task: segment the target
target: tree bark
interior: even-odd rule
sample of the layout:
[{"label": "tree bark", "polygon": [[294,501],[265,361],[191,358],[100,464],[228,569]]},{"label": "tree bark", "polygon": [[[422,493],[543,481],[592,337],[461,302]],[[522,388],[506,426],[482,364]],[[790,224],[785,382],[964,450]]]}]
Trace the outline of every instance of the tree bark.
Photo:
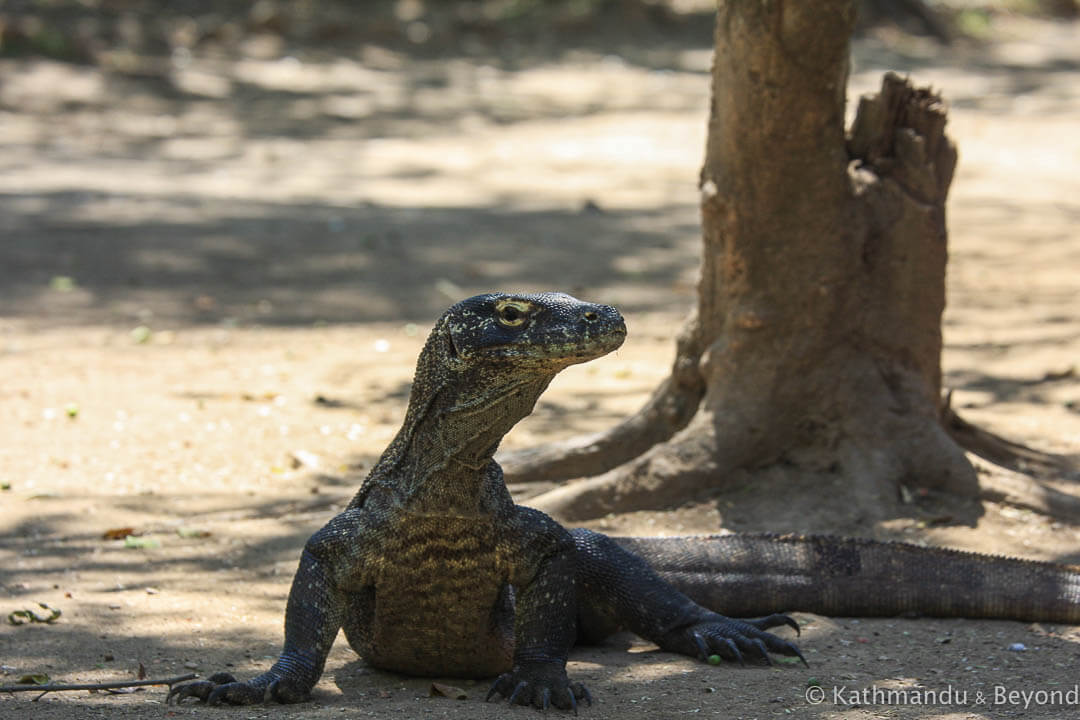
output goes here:
[{"label": "tree bark", "polygon": [[956,150],[944,133],[945,113],[940,98],[889,73],[878,95],[861,99],[853,128],[844,136],[844,109],[850,39],[855,19],[854,0],[807,3],[754,0],[719,2],[708,139],[700,183],[704,249],[696,315],[685,332],[675,368],[695,368],[705,390],[693,416],[667,440],[604,474],[539,495],[531,504],[569,519],[671,504],[710,488],[720,488],[731,471],[782,463],[796,471],[834,471],[851,478],[853,502],[866,506],[894,503],[899,484],[976,495],[975,470],[941,426],[941,318],[945,301],[946,230],[944,205],[956,160]]}]

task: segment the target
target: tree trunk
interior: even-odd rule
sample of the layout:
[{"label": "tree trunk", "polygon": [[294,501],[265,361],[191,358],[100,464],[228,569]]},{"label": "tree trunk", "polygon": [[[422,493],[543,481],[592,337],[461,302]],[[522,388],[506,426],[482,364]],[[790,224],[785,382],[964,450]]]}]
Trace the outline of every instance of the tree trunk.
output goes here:
[{"label": "tree trunk", "polygon": [[[855,21],[854,0],[829,0],[813,3],[731,0],[719,3],[708,141],[700,180],[704,251],[697,312],[686,328],[675,366],[705,389],[697,409],[651,431],[669,438],[639,455],[601,475],[539,496],[531,504],[569,519],[672,504],[709,488],[720,488],[731,471],[781,463],[796,470],[839,472],[851,479],[854,501],[867,506],[895,501],[899,484],[976,495],[975,471],[941,426],[941,320],[945,299],[946,234],[944,205],[957,154],[944,132],[945,114],[940,98],[889,73],[878,96],[861,99],[855,123],[845,138],[844,109],[850,37]],[[676,373],[644,410],[655,413],[678,385]],[[605,470],[604,453],[593,453],[590,471]]]}]

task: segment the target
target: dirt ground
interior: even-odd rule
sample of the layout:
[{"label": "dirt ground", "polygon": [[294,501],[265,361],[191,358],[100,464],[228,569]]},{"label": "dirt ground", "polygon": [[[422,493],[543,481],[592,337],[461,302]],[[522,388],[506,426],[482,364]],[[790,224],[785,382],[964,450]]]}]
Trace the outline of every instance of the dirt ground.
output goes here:
[{"label": "dirt ground", "polygon": [[[246,677],[267,667],[279,647],[284,600],[303,541],[345,503],[400,422],[416,355],[433,320],[452,300],[489,289],[560,289],[623,309],[631,335],[619,353],[563,374],[503,447],[516,448],[606,427],[639,406],[672,360],[674,332],[692,301],[699,252],[695,179],[703,147],[710,50],[702,44],[628,58],[585,47],[515,69],[467,56],[423,59],[372,45],[352,59],[252,51],[238,59],[175,57],[165,80],[46,60],[0,59],[0,484],[0,609],[4,614],[45,603],[64,612],[53,625],[0,626],[1,683],[40,671],[63,683],[131,679],[141,664],[151,678],[229,670]],[[1001,19],[987,42],[946,48],[906,37],[870,36],[857,41],[850,96],[875,88],[884,69],[900,70],[941,90],[951,103],[950,127],[962,155],[952,194],[945,378],[965,418],[1042,450],[1080,455],[1080,236],[1080,25]],[[797,613],[809,666],[713,668],[625,637],[573,654],[569,673],[589,685],[597,701],[582,717],[1057,718],[1080,700],[1034,694],[1076,688],[1080,629],[1002,621],[827,618]],[[592,527],[624,534],[674,534],[730,530],[833,531],[1080,563],[1080,524],[990,502],[972,524],[923,508],[872,526],[849,514],[829,487],[802,489],[792,503],[767,483],[672,510],[605,517]],[[429,681],[370,670],[340,640],[309,705],[228,709],[165,706],[162,687],[126,694],[0,695],[0,718],[162,718],[509,717],[533,712],[482,702],[486,685],[461,682],[467,701],[428,697]],[[950,690],[958,695],[929,707],[850,694],[866,688]],[[128,527],[135,541],[102,537]],[[983,473],[1006,472],[979,461]]]}]

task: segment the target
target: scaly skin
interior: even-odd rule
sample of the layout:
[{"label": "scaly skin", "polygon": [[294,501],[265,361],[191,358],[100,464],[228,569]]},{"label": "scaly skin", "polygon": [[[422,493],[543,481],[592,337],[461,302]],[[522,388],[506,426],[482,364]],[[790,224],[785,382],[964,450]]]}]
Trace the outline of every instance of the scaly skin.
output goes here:
[{"label": "scaly skin", "polygon": [[[615,308],[584,303],[561,293],[532,295],[484,294],[453,305],[438,321],[421,353],[404,424],[346,509],[310,538],[302,553],[286,609],[284,649],[271,670],[243,683],[226,673],[174,687],[167,699],[195,698],[213,705],[305,701],[318,679],[338,630],[343,627],[349,644],[374,667],[415,675],[497,677],[490,692],[517,704],[573,709],[591,697],[583,685],[568,680],[564,664],[575,640],[596,641],[620,629],[630,630],[668,650],[704,659],[715,654],[734,661],[769,661],[770,652],[803,658],[796,645],[767,632],[773,626],[798,626],[780,611],[795,609],[851,615],[915,613],[1080,622],[1080,575],[1077,568],[911,546],[840,538],[753,535],[691,538],[612,538],[586,530],[568,531],[539,511],[513,504],[493,455],[503,435],[530,411],[553,377],[566,366],[604,355],[620,346],[627,331]],[[720,613],[767,616],[754,620],[734,620]]]},{"label": "scaly skin", "polygon": [[615,538],[620,547],[641,557],[664,579],[698,602],[719,612],[736,615],[799,610],[834,616],[879,616],[920,615],[940,617],[995,618],[1074,624],[1080,624],[1080,568],[1076,566],[988,555],[943,548],[923,547],[905,543],[841,537],[739,533],[730,535],[659,538]]},{"label": "scaly skin", "polygon": [[[798,655],[797,647],[764,631],[773,624],[795,624],[781,616],[750,624],[729,620],[698,606],[659,579],[646,565],[599,534],[571,533],[539,511],[513,504],[493,455],[503,435],[530,411],[553,377],[565,367],[604,355],[620,346],[626,334],[623,320],[615,308],[581,302],[565,294],[481,295],[454,305],[438,320],[421,354],[404,424],[347,509],[309,539],[303,551],[287,604],[284,651],[270,670],[244,683],[225,673],[172,688],[168,699],[196,698],[211,704],[252,704],[269,697],[284,703],[304,700],[320,676],[332,642],[342,626],[350,645],[375,667],[417,675],[497,677],[491,691],[515,703],[573,709],[590,695],[582,684],[569,682],[564,665],[578,633],[591,638],[590,625],[624,625],[672,650],[698,655],[717,653],[736,659],[748,653],[766,657],[769,651]],[[648,613],[639,611],[643,591],[654,599]]]}]

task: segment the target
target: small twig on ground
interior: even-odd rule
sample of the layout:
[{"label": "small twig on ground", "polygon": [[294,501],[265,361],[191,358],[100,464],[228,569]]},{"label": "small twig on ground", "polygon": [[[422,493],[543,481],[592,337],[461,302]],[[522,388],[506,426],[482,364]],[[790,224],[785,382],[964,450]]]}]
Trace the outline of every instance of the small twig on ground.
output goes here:
[{"label": "small twig on ground", "polygon": [[0,692],[6,692],[11,693],[36,691],[42,693],[34,701],[50,692],[63,691],[92,690],[104,690],[133,687],[157,685],[169,685],[197,678],[196,674],[192,673],[186,675],[169,678],[82,684],[56,684],[50,683],[42,685],[26,684],[0,686]]}]

